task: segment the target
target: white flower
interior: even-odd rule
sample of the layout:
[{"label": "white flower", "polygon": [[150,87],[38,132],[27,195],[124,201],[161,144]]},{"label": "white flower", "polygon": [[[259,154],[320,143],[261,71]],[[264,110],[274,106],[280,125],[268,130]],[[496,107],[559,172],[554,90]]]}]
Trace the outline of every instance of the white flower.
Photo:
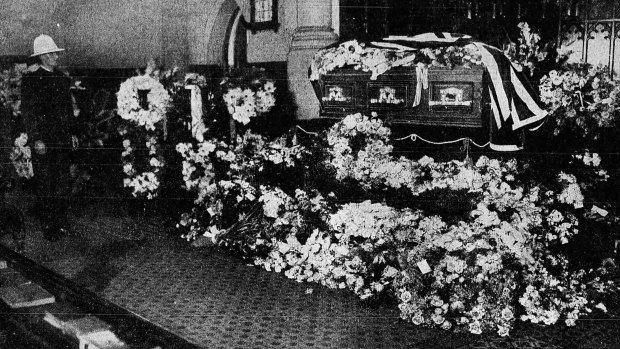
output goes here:
[{"label": "white flower", "polygon": [[556,323],[560,316],[559,312],[555,310],[548,310],[544,312],[544,316],[543,321],[546,325],[550,325]]},{"label": "white flower", "polygon": [[501,313],[504,320],[508,321],[513,319],[514,315],[511,309],[507,308],[504,308]]},{"label": "white flower", "polygon": [[434,314],[431,317],[431,319],[434,323],[438,325],[442,324],[445,320],[445,319],[442,315]]},{"label": "white flower", "polygon": [[602,310],[605,313],[607,313],[607,309],[605,305],[602,303],[597,303],[599,304],[595,305],[595,308]]},{"label": "white flower", "polygon": [[469,324],[469,329],[470,333],[475,334],[481,334],[482,332],[481,324],[477,321],[475,321],[470,323]]},{"label": "white flower", "polygon": [[182,154],[184,154],[189,151],[192,147],[193,146],[189,143],[178,143],[176,146],[176,151]]},{"label": "white flower", "polygon": [[263,209],[265,216],[272,218],[277,218],[279,215],[280,208],[285,204],[285,200],[289,200],[290,198],[288,195],[278,188],[272,190],[268,190],[264,187],[261,187],[261,191],[263,191],[263,193],[259,199],[260,202],[263,202]]},{"label": "white flower", "polygon": [[273,81],[267,81],[264,85],[263,89],[268,93],[274,93],[276,88]]},{"label": "white flower", "polygon": [[133,172],[133,167],[131,163],[126,163],[125,165],[124,163],[123,170],[124,172],[129,175],[130,174]]},{"label": "white flower", "polygon": [[405,291],[403,292],[402,292],[400,297],[401,301],[406,303],[410,301],[412,298],[411,292]]},{"label": "white flower", "polygon": [[163,163],[158,159],[153,157],[153,158],[150,159],[150,165],[153,167],[162,167],[163,165]]},{"label": "white flower", "polygon": [[419,325],[423,323],[424,321],[424,319],[422,315],[417,315],[412,317],[412,323],[416,325]]},{"label": "white flower", "polygon": [[354,129],[356,126],[358,121],[357,121],[361,116],[361,114],[357,113],[359,114],[349,115],[346,117],[341,121],[344,127],[345,127],[348,129]]},{"label": "white flower", "polygon": [[27,144],[28,140],[28,137],[26,133],[21,133],[19,137],[16,138],[14,143],[16,147],[23,147]]},{"label": "white flower", "polygon": [[[155,79],[145,75],[130,78],[121,84],[117,97],[117,111],[121,118],[131,121],[147,130],[155,130],[155,124],[163,119],[170,104],[170,97],[168,93],[161,83]],[[148,90],[147,99],[149,105],[149,109],[145,110],[140,107],[138,100],[138,90]]]},{"label": "white flower", "polygon": [[485,313],[483,308],[481,306],[477,306],[471,309],[469,313],[472,319],[477,320],[479,320],[483,318],[484,314]]},{"label": "white flower", "polygon": [[500,336],[504,337],[509,335],[509,328],[505,326],[498,326],[498,332],[497,332]]},{"label": "white flower", "polygon": [[563,191],[559,194],[558,199],[561,203],[572,204],[575,208],[579,208],[583,207],[584,197],[578,184],[572,183],[565,187]]},{"label": "white flower", "polygon": [[427,166],[428,166],[434,163],[434,159],[429,157],[425,155],[426,156],[424,156],[418,160],[419,165],[424,167]]}]

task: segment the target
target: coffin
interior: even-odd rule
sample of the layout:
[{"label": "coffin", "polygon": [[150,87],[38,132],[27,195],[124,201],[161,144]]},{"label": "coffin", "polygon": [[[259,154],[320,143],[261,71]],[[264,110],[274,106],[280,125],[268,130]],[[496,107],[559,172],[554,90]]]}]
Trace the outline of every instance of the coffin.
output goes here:
[{"label": "coffin", "polygon": [[484,68],[479,65],[470,68],[460,67],[449,68],[445,67],[432,67],[428,69],[428,84],[420,86],[419,103],[415,104],[418,85],[415,67],[395,67],[378,76],[376,80],[371,80],[371,73],[348,67],[338,68],[323,75],[316,81],[312,81],[315,92],[320,104],[320,118],[340,118],[350,114],[359,112],[369,115],[373,112],[392,123],[477,128],[485,127],[487,121],[483,120],[482,105],[482,93]]}]

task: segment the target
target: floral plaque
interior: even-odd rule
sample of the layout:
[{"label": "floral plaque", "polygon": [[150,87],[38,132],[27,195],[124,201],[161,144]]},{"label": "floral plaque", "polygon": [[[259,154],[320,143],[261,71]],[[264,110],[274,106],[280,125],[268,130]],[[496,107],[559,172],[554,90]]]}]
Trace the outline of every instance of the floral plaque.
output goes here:
[{"label": "floral plaque", "polygon": [[470,111],[473,101],[473,84],[467,83],[440,83],[431,83],[429,105],[433,111],[447,112]]},{"label": "floral plaque", "polygon": [[393,84],[389,85],[369,83],[368,86],[368,102],[371,107],[404,107],[407,100],[407,85],[399,85]]},{"label": "floral plaque", "polygon": [[336,104],[342,103],[349,104],[352,102],[353,88],[352,86],[340,85],[325,85],[324,91],[325,92],[322,98],[322,102],[329,104],[335,103]]}]

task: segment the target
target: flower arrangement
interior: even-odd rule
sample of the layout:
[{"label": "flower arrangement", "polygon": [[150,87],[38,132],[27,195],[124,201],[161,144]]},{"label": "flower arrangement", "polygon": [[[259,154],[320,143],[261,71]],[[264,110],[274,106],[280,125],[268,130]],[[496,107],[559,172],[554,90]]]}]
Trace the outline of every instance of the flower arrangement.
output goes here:
[{"label": "flower arrangement", "polygon": [[[585,268],[566,252],[598,232],[594,220],[617,230],[617,219],[594,198],[610,176],[602,167],[604,160],[598,153],[587,151],[570,155],[570,165],[553,171],[538,170],[536,160],[494,159],[483,155],[472,161],[437,161],[427,155],[417,159],[393,156],[389,129],[376,116],[348,115],[316,139],[317,149],[292,144],[285,138],[271,140],[248,131],[229,144],[214,138],[176,145],[183,159],[183,179],[186,189],[195,194],[193,211],[184,214],[178,225],[186,239],[205,238],[218,245],[239,252],[253,264],[301,282],[316,282],[331,288],[348,289],[363,299],[385,297],[393,301],[403,319],[417,325],[475,334],[494,332],[502,336],[509,335],[517,320],[546,325],[561,323],[573,327],[578,319],[600,309],[605,312],[604,297],[619,290],[614,281],[614,262],[609,259],[593,261],[593,268]],[[556,134],[561,136],[567,128],[593,136],[608,125],[596,120],[606,120],[602,112],[617,113],[617,94],[615,84],[601,74],[584,66],[562,68],[543,79],[541,95],[557,119],[565,122]],[[372,48],[353,41],[324,50],[315,56],[312,72],[314,78],[335,68],[347,65],[379,74],[396,65],[421,63],[444,67],[480,64],[475,46],[401,52]],[[520,61],[540,59],[540,40],[527,25],[521,25]],[[253,96],[240,83],[222,84],[232,115]],[[448,193],[465,214],[454,215],[435,209],[442,204],[437,193]],[[594,127],[586,131],[575,121],[568,121],[570,110]],[[338,196],[338,187],[345,187],[345,195],[352,185],[360,187],[361,196]],[[374,193],[398,194],[396,200],[378,200]],[[292,174],[297,170],[314,174],[306,181]],[[252,120],[251,112],[237,114],[237,122]]]},{"label": "flower arrangement", "polygon": [[[164,119],[170,102],[170,97],[167,91],[161,83],[147,74],[130,78],[121,84],[119,92],[117,94],[117,113],[124,119],[144,128],[148,131],[153,131],[157,128],[155,125]],[[140,105],[139,95],[139,91],[147,91],[146,97],[148,106],[147,108]]]},{"label": "flower arrangement", "polygon": [[[394,218],[393,210],[368,202],[355,205],[349,209],[344,208],[334,215],[330,215],[331,205],[328,198],[316,193],[310,193],[297,189],[293,198],[277,190],[279,199],[271,201],[265,197],[271,197],[269,189],[264,196],[266,227],[272,223],[280,233],[270,233],[271,239],[266,242],[269,247],[267,255],[254,257],[254,264],[278,272],[283,272],[288,277],[298,281],[317,282],[331,288],[350,289],[364,299],[382,292],[398,271],[392,267],[386,268],[375,278],[375,271],[368,258],[382,259],[382,246],[385,242],[382,231],[387,231],[396,224],[380,228],[380,223],[388,223],[390,218]],[[367,216],[356,216],[364,221],[366,227],[365,232],[373,236],[355,233],[355,224],[347,219],[349,213],[360,214],[362,210]],[[343,232],[334,236],[332,229],[337,229]],[[319,221],[312,221],[313,215]],[[267,209],[273,214],[268,215]],[[346,224],[352,229],[347,229]]]},{"label": "flower arrangement", "polygon": [[445,67],[452,68],[456,66],[469,67],[482,64],[481,56],[475,45],[471,44],[463,46],[450,46],[431,49],[432,48],[414,49],[403,51],[386,48],[367,47],[366,44],[351,40],[338,45],[320,50],[314,56],[310,69],[310,80],[318,80],[320,76],[339,68],[350,66],[355,69],[370,72],[372,81],[391,68],[401,66],[415,66],[419,63],[433,67]]},{"label": "flower arrangement", "polygon": [[453,46],[441,47],[433,49],[427,48],[421,49],[421,53],[422,53],[426,62],[430,61],[429,65],[432,67],[446,67],[450,69],[456,66],[461,66],[466,68],[470,68],[473,66],[481,66],[482,64],[481,55],[477,47],[473,44],[470,44],[462,46]]},{"label": "flower arrangement", "polygon": [[123,181],[124,187],[131,188],[133,197],[144,196],[148,199],[152,199],[158,195],[158,191],[160,184],[160,174],[164,165],[164,160],[159,149],[160,148],[157,142],[157,137],[154,135],[150,135],[144,144],[149,154],[142,154],[149,162],[141,172],[135,166],[137,158],[134,152],[131,140],[127,139],[123,139],[123,146],[124,150],[121,155],[123,160],[123,171],[126,176]]},{"label": "flower arrangement", "polygon": [[483,184],[489,181],[494,173],[502,171],[498,162],[488,162],[489,170],[483,173],[477,173],[460,161],[436,162],[431,157],[423,157],[416,161],[404,157],[394,158],[391,154],[393,148],[389,143],[390,129],[384,126],[381,120],[374,117],[368,117],[361,114],[353,114],[347,116],[340,122],[331,127],[327,134],[328,153],[329,157],[326,161],[327,166],[335,170],[335,176],[337,180],[352,179],[365,189],[406,188],[415,196],[437,189],[464,190],[479,191]]},{"label": "flower arrangement", "polygon": [[538,32],[532,29],[527,22],[521,22],[518,24],[519,32],[519,36],[516,43],[512,43],[506,48],[505,53],[511,60],[514,66],[521,72],[526,67],[532,76],[538,64],[546,59],[549,53],[545,47]]},{"label": "flower arrangement", "polygon": [[[123,151],[121,155],[123,163],[123,171],[126,176],[123,181],[124,187],[130,188],[134,197],[142,196],[151,199],[157,196],[161,181],[161,172],[164,166],[164,159],[160,152],[159,140],[163,131],[161,124],[165,119],[171,100],[169,93],[159,81],[151,76],[152,72],[147,66],[147,74],[130,78],[121,84],[117,97],[117,112],[120,117],[128,122],[119,128],[119,133],[123,138]],[[143,90],[146,94],[146,103],[141,103],[139,94]],[[145,149],[138,145],[145,144]]]},{"label": "flower arrangement", "polygon": [[323,75],[337,68],[341,68],[345,66],[351,66],[356,69],[360,69],[366,72],[371,72],[371,79],[376,79],[379,75],[396,66],[412,66],[416,55],[411,52],[403,52],[386,49],[372,47],[368,47],[363,43],[359,43],[356,39],[339,44],[338,46],[323,49],[316,53],[311,64],[310,80],[318,80],[319,76]]},{"label": "flower arrangement", "polygon": [[[595,67],[586,63],[568,63],[566,53],[559,49],[553,49],[554,44],[553,40],[543,41],[537,30],[530,27],[528,23],[522,22],[518,24],[519,32],[519,37],[516,44],[512,44],[504,51],[517,69],[528,71],[530,76],[538,86],[540,94],[540,100],[546,105],[545,109],[549,112],[552,133],[549,138],[557,140],[581,140],[585,138],[588,143],[593,143],[601,139],[604,134],[617,127],[616,121],[620,88],[611,78],[606,67]],[[567,145],[561,144],[562,149]]]},{"label": "flower arrangement", "polygon": [[195,207],[192,213],[185,214],[179,226],[187,229],[185,236],[189,241],[201,235],[216,241],[225,230],[259,202],[263,202],[267,197],[260,199],[265,187],[261,187],[258,183],[268,183],[271,171],[291,169],[303,157],[305,150],[300,146],[285,146],[284,137],[267,142],[264,137],[248,131],[244,135],[238,136],[234,145],[212,139],[196,143],[179,143],[176,148],[183,158],[183,178],[186,190],[196,193],[194,201]]},{"label": "flower arrangement", "polygon": [[[508,335],[516,320],[550,324],[557,322],[561,314],[571,320],[566,323],[572,325],[577,317],[590,311],[595,306],[585,294],[592,291],[588,284],[596,276],[583,272],[572,274],[566,270],[567,262],[557,258],[551,262],[546,259],[547,251],[537,228],[542,226],[541,232],[556,233],[564,224],[574,230],[574,223],[564,223],[558,216],[543,222],[543,215],[550,200],[541,198],[537,186],[528,191],[506,184],[517,172],[513,162],[503,163],[481,157],[476,164],[477,173],[495,172],[495,178],[479,198],[479,204],[471,214],[471,220],[449,224],[439,216],[426,216],[423,211],[400,210],[368,201],[341,205],[335,213],[328,215],[329,230],[317,229],[303,242],[293,235],[271,242],[272,248],[267,257],[256,257],[254,263],[300,281],[318,282],[329,287],[350,289],[364,299],[389,291],[397,297],[402,317],[416,324],[475,333],[496,331],[501,335]],[[281,193],[270,201],[267,217],[277,219],[291,212],[286,209],[288,198]],[[573,288],[569,292],[555,293],[556,285]],[[597,288],[610,289],[610,283],[595,281]],[[546,268],[563,269],[560,275],[551,274]],[[537,284],[536,288],[522,286],[524,280]],[[519,303],[527,307],[522,316]],[[562,194],[548,194],[560,198]]]},{"label": "flower arrangement", "polygon": [[231,76],[227,77],[221,82],[222,96],[227,109],[233,120],[245,125],[249,124],[252,118],[270,111],[275,104],[275,86],[273,81],[264,77],[261,71],[249,71],[251,72],[240,76]]},{"label": "flower arrangement", "polygon": [[[561,252],[579,235],[588,234],[588,215],[584,207],[590,204],[582,183],[582,174],[576,175],[567,170],[551,174],[544,181],[530,174],[532,164],[511,160],[492,159],[482,155],[473,163],[454,161],[440,162],[426,156],[419,159],[394,158],[389,140],[390,130],[378,119],[355,113],[344,118],[322,136],[327,148],[322,162],[310,157],[309,150],[299,145],[291,146],[281,139],[272,142],[250,132],[239,137],[234,146],[213,139],[195,144],[180,144],[177,148],[185,160],[183,174],[187,188],[196,192],[196,207],[179,222],[188,240],[204,235],[221,246],[239,251],[254,264],[301,282],[316,282],[332,288],[349,289],[363,299],[387,297],[395,300],[402,318],[414,324],[476,334],[493,331],[502,336],[508,335],[517,320],[549,325],[562,321],[571,327],[579,317],[605,306],[599,303],[602,296],[618,289],[604,267],[591,270],[577,269]],[[451,192],[462,202],[467,214],[456,217],[401,204],[397,208],[386,202],[363,200],[350,202],[313,187],[301,188],[302,182],[287,186],[282,184],[292,177],[289,172],[266,172],[271,165],[282,171],[300,168],[312,172],[325,168],[317,177],[332,177],[335,184],[349,179],[367,191],[398,190],[413,203],[423,193],[440,190]],[[602,181],[607,177],[600,169],[601,158],[597,153],[587,152],[573,156],[573,161],[586,167]]]},{"label": "flower arrangement", "polygon": [[586,139],[597,140],[604,129],[616,126],[616,118],[619,110],[620,88],[610,77],[603,67],[594,67],[584,64],[566,65],[559,69],[551,71],[541,79],[539,87],[542,102],[546,104],[554,122],[554,136],[571,132]]},{"label": "flower arrangement", "polygon": [[362,186],[369,187],[374,182],[383,180],[385,174],[391,167],[389,155],[393,149],[387,142],[391,132],[388,128],[383,126],[380,120],[376,118],[370,118],[358,113],[346,117],[329,130],[327,137],[331,159],[330,163],[336,172],[336,178],[340,180],[350,177],[359,182]]},{"label": "flower arrangement", "polygon": [[29,179],[34,176],[32,160],[32,155],[30,146],[27,145],[28,141],[28,137],[26,133],[21,133],[19,137],[16,138],[14,142],[14,146],[9,156],[12,162],[18,176],[22,178]]},{"label": "flower arrangement", "polygon": [[13,116],[18,116],[20,113],[21,95],[20,97],[21,83],[21,79],[23,74],[27,68],[26,64],[14,64],[11,68],[3,70],[0,74],[0,104],[12,113]]}]

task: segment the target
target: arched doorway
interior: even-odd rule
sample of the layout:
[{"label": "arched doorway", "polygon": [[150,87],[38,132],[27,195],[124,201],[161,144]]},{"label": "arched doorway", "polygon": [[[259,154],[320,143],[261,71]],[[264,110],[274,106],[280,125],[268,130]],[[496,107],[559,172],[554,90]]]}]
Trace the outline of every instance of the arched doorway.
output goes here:
[{"label": "arched doorway", "polygon": [[225,55],[223,60],[227,68],[239,68],[245,66],[247,62],[247,31],[244,24],[245,22],[241,10],[237,8],[230,20],[224,42],[225,46],[223,51]]},{"label": "arched doorway", "polygon": [[[239,51],[232,58],[236,56],[238,62],[243,62],[246,56],[244,51],[246,46],[244,22],[242,14],[244,13],[243,9],[237,1],[233,0],[218,0],[213,4],[207,5],[203,3],[205,15],[197,17],[197,25],[202,26],[206,29],[206,35],[197,37],[194,43],[195,51],[194,61],[198,64],[202,64],[224,68],[228,67],[228,57],[229,47],[232,47],[233,51]],[[239,38],[239,40],[234,40],[233,45],[230,44],[232,38]],[[234,62],[233,66],[239,64]]]}]

